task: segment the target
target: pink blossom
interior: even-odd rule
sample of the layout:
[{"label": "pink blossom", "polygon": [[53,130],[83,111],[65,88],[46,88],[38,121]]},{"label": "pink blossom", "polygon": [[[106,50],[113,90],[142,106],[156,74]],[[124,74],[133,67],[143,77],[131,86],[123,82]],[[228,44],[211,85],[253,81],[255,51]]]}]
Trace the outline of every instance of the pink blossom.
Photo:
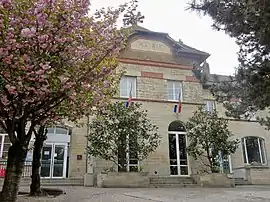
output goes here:
[{"label": "pink blossom", "polygon": [[12,54],[8,56],[6,56],[3,60],[3,62],[10,65],[11,63],[12,65],[12,61],[13,55]]},{"label": "pink blossom", "polygon": [[47,17],[47,14],[43,13],[39,13],[37,16],[37,21],[39,24],[40,25],[44,25]]},{"label": "pink blossom", "polygon": [[42,69],[38,70],[36,73],[37,75],[41,75],[44,74],[45,71]]},{"label": "pink blossom", "polygon": [[49,38],[49,36],[47,35],[40,35],[42,36],[38,36],[38,39],[40,43],[42,43],[46,42]]},{"label": "pink blossom", "polygon": [[7,105],[8,103],[7,95],[6,97],[5,95],[1,97],[1,101],[3,105]]},{"label": "pink blossom", "polygon": [[16,94],[16,87],[14,86],[7,85],[5,86],[9,93],[10,94]]},{"label": "pink blossom", "polygon": [[42,69],[46,71],[47,70],[51,69],[51,65],[50,67],[49,63],[43,64],[42,62],[40,65]]},{"label": "pink blossom", "polygon": [[32,38],[35,34],[36,33],[36,29],[34,28],[28,29],[30,28],[26,28],[22,29],[21,33],[22,37],[28,38]]}]

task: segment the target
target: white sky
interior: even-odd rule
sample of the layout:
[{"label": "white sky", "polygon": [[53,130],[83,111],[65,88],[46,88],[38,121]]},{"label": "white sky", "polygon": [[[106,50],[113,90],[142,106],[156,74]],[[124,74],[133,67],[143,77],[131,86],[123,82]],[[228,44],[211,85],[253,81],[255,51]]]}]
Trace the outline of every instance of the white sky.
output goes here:
[{"label": "white sky", "polygon": [[[234,73],[234,68],[238,65],[237,56],[238,47],[235,43],[235,40],[226,35],[222,32],[214,31],[211,26],[212,23],[210,17],[200,16],[195,12],[186,11],[188,0],[139,0],[139,9],[145,17],[144,23],[139,25],[153,31],[166,32],[173,38],[176,40],[181,39],[186,44],[197,49],[207,52],[212,55],[207,60],[210,66],[211,72],[212,73],[229,75]],[[92,5],[91,9],[95,9],[103,7],[116,6],[129,0],[92,0]]]}]

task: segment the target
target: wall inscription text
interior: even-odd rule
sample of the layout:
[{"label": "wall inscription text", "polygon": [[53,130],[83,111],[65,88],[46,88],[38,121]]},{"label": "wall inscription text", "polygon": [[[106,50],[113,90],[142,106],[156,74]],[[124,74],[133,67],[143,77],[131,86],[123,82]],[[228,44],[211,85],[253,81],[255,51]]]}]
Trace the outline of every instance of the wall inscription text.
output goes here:
[{"label": "wall inscription text", "polygon": [[171,49],[168,46],[161,42],[152,40],[139,39],[131,43],[131,49],[136,50],[146,51],[157,52],[169,54],[173,54],[171,53]]}]

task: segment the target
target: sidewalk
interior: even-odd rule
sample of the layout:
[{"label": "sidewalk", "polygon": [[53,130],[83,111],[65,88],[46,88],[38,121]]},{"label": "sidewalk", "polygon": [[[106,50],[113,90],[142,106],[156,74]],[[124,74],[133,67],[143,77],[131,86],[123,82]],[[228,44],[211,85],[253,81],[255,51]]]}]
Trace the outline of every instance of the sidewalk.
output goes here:
[{"label": "sidewalk", "polygon": [[[59,202],[63,201],[68,202],[177,202],[238,202],[270,202],[270,187],[262,186],[253,186],[249,187],[226,188],[167,188],[157,189],[153,188],[143,189],[106,189],[79,187],[60,187],[68,194],[62,195],[56,198],[21,198],[17,201],[22,202],[34,202],[38,201],[45,202]],[[23,186],[21,190],[25,191],[28,188]]]}]

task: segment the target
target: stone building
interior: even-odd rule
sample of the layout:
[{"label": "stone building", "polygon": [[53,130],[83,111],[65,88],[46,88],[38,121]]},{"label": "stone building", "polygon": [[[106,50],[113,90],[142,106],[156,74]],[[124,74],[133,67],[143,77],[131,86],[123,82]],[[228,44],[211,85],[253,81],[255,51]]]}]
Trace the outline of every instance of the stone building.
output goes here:
[{"label": "stone building", "polygon": [[[148,110],[148,116],[159,128],[159,133],[162,137],[160,147],[143,162],[143,170],[147,172],[152,176],[177,177],[188,177],[195,173],[200,172],[200,165],[185,152],[187,141],[184,124],[197,108],[203,104],[208,111],[216,109],[224,117],[225,111],[222,106],[216,103],[209,90],[209,84],[216,79],[224,80],[229,78],[221,75],[212,75],[206,62],[209,54],[195,49],[172,39],[168,34],[150,31],[139,27],[130,38],[128,43],[120,58],[120,68],[124,68],[126,72],[120,82],[119,93],[114,99],[126,101],[132,85],[132,93],[133,101],[142,103],[144,108]],[[57,127],[49,129],[49,134],[43,149],[41,175],[45,178],[62,178],[83,179],[85,174],[94,175],[113,166],[113,164],[97,158],[89,157],[85,154],[87,127],[78,128],[70,126],[68,127]],[[241,178],[255,184],[270,184],[269,156],[270,152],[270,135],[255,119],[247,120],[238,120],[229,118],[229,129],[235,134],[235,138],[241,139],[241,143],[235,154],[223,160],[222,172],[233,174],[236,178]],[[5,133],[0,134],[0,157],[4,158],[7,153],[7,142]],[[201,67],[207,78],[207,82],[203,84],[196,78],[192,70],[197,67]],[[180,96],[182,103],[182,111],[178,114],[173,111],[174,107],[178,102]],[[127,162],[127,167],[130,169],[140,162]],[[31,153],[29,155],[29,162],[31,162]],[[83,122],[88,122],[86,118]]]}]

